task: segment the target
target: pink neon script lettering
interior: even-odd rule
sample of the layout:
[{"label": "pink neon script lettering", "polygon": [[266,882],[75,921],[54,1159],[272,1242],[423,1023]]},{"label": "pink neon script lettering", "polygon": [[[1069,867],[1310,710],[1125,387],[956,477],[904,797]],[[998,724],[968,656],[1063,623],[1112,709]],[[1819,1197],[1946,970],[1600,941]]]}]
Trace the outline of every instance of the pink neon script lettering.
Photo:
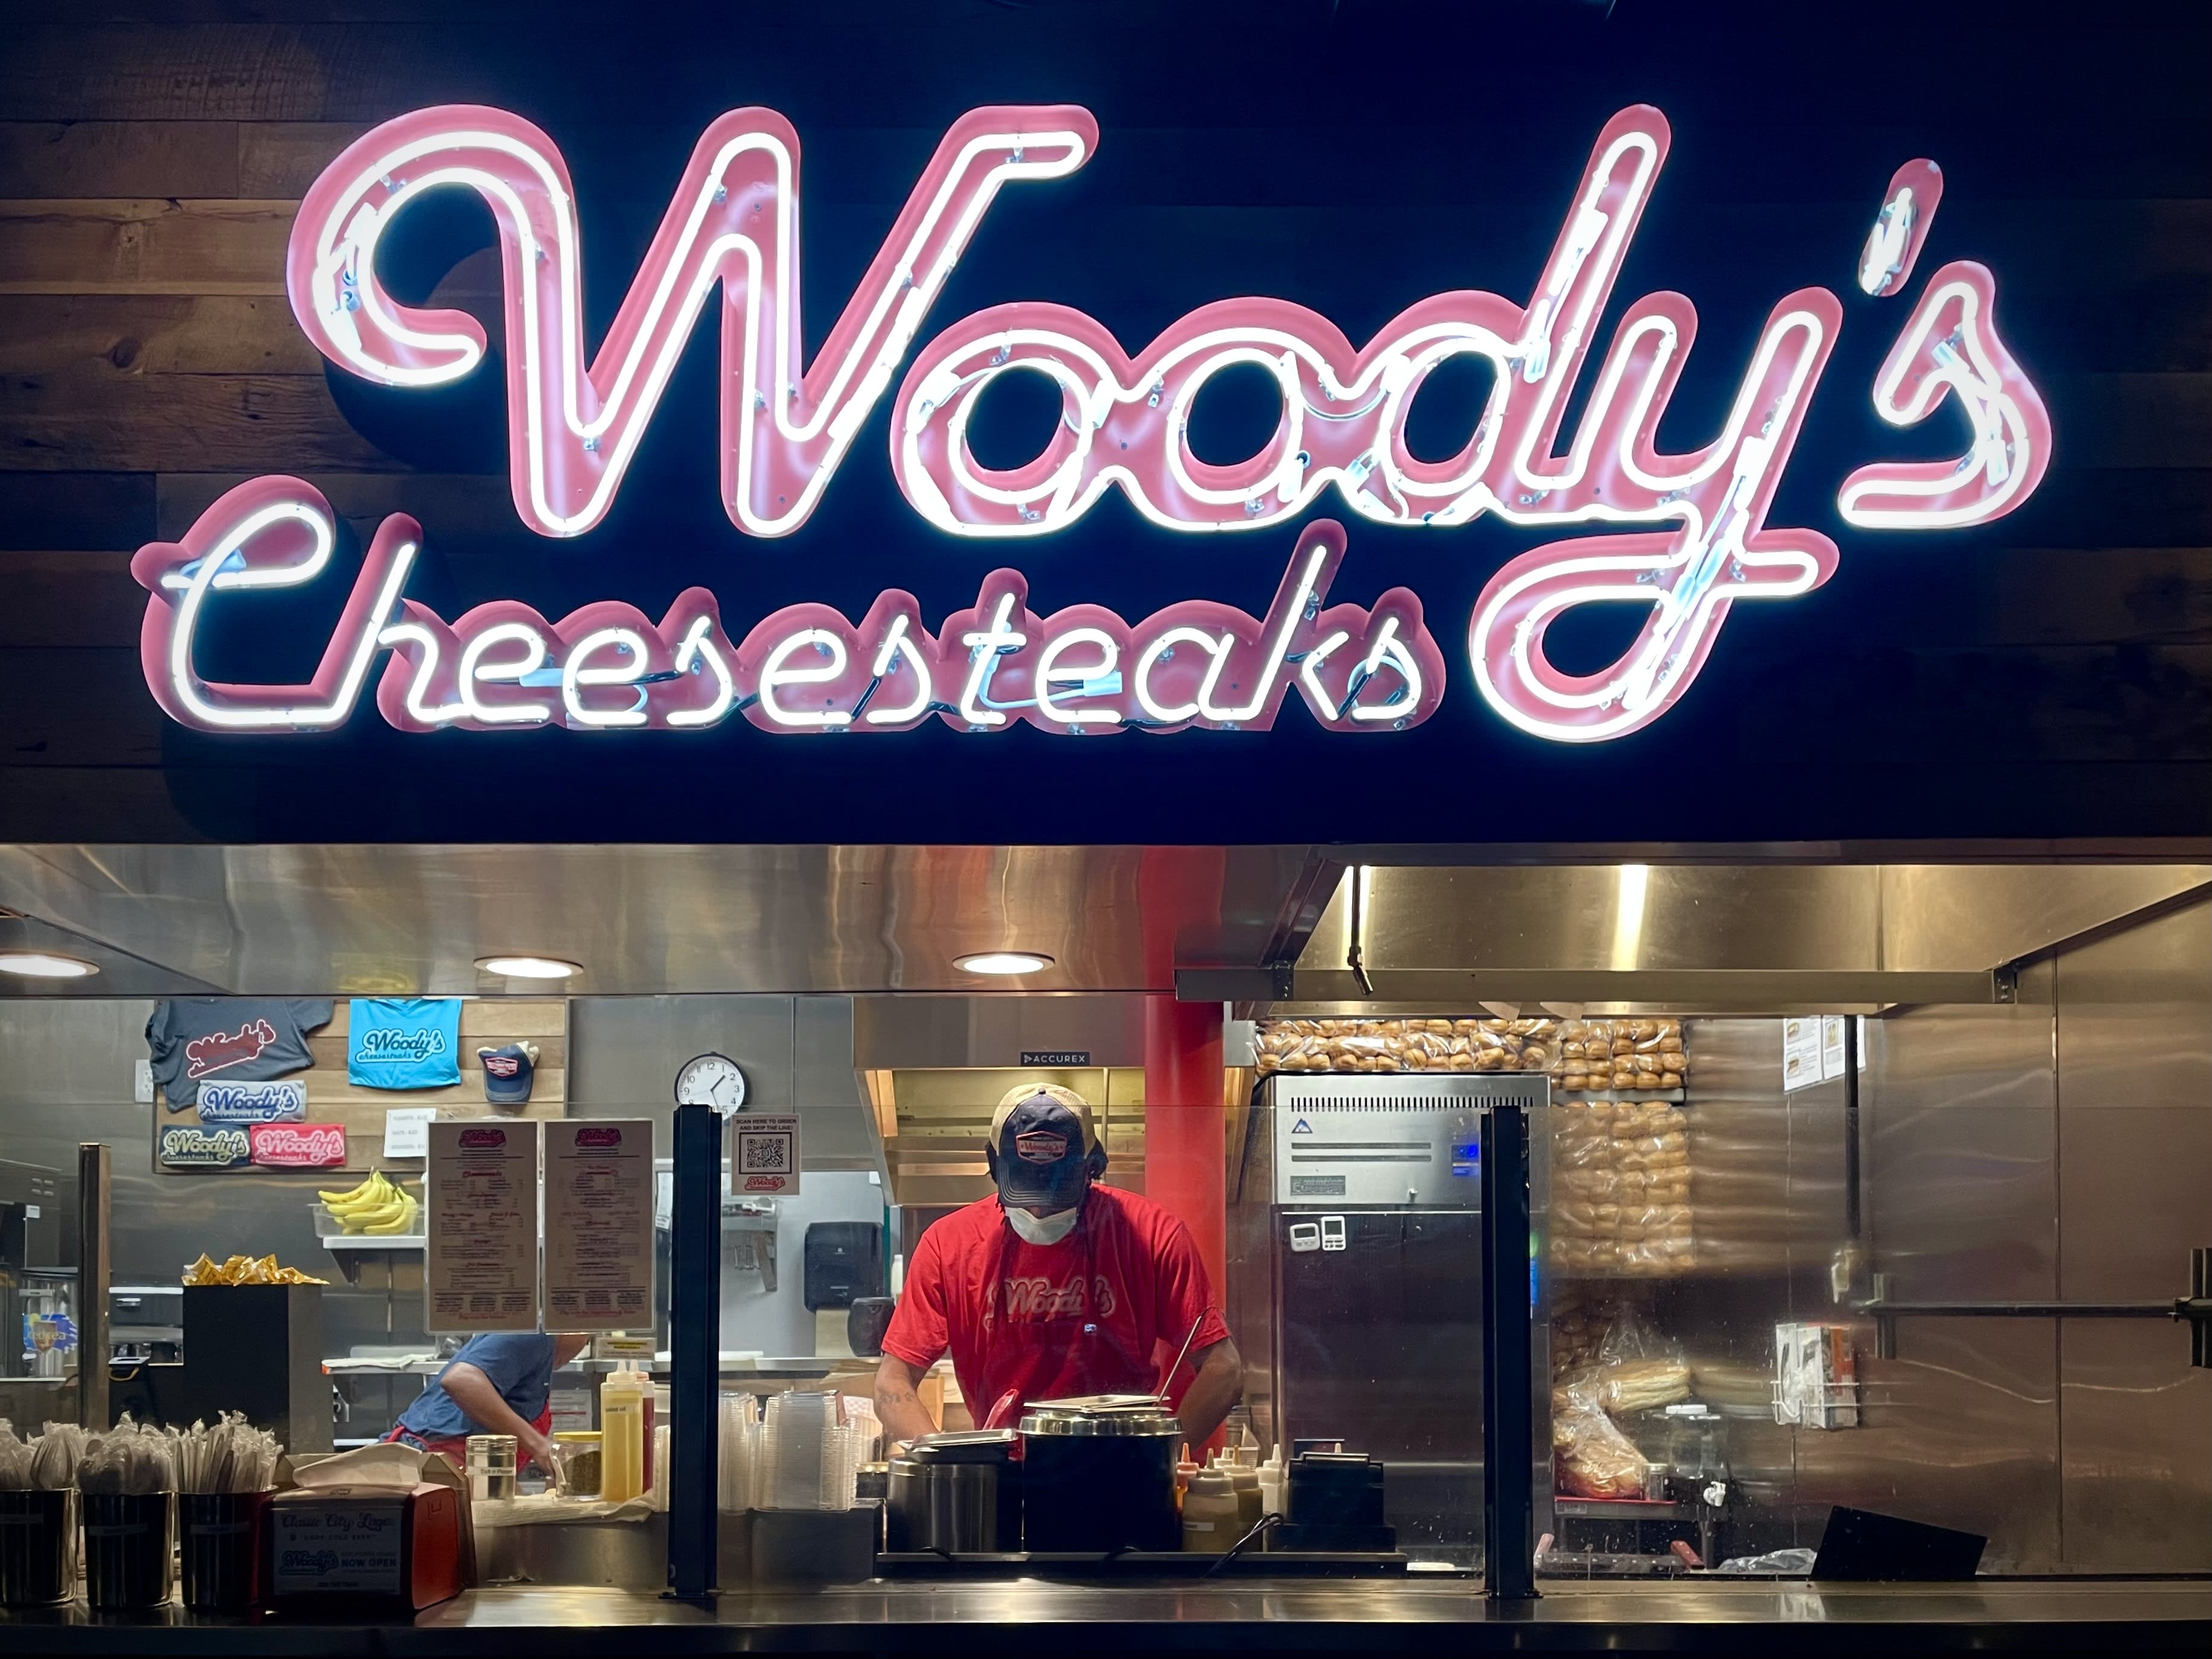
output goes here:
[{"label": "pink neon script lettering", "polygon": [[1962,261],[1946,264],[1932,276],[1876,377],[1872,402],[1884,421],[1902,427],[1926,420],[1948,398],[1959,402],[1972,439],[1967,452],[1952,461],[1878,463],[1859,469],[1844,480],[1837,507],[1847,522],[1868,529],[1940,530],[1987,523],[2015,510],[2036,489],[2049,463],[2052,445],[2051,421],[2039,396],[1996,330],[1994,276],[1979,263]]},{"label": "pink neon script lettering", "polygon": [[[1612,334],[1585,409],[1562,454],[1564,414],[1671,142],[1664,117],[1642,105],[1620,112],[1600,133],[1534,292],[1525,303],[1468,290],[1419,301],[1358,351],[1326,318],[1279,299],[1235,299],[1193,312],[1133,356],[1086,313],[1043,302],[999,306],[955,323],[917,354],[892,410],[891,465],[908,502],[938,527],[961,536],[1034,536],[1065,528],[1116,487],[1152,523],[1188,531],[1255,529],[1302,512],[1332,486],[1359,515],[1382,524],[1456,525],[1491,513],[1511,522],[1615,527],[1522,554],[1492,578],[1470,616],[1468,646],[1480,694],[1508,722],[1553,742],[1601,742],[1648,727],[1692,684],[1736,601],[1802,595],[1833,574],[1837,548],[1813,530],[1769,527],[1766,516],[1842,320],[1835,295],[1808,287],[1772,308],[1720,433],[1701,450],[1662,455],[1656,435],[1698,328],[1689,300],[1662,292],[1632,302]],[[602,518],[709,288],[723,287],[722,491],[733,523],[753,535],[784,534],[805,521],[1002,183],[1072,173],[1097,142],[1088,112],[1059,106],[979,108],[949,130],[813,366],[799,367],[797,136],[773,111],[734,111],[703,134],[606,341],[585,365],[580,244],[566,166],[548,136],[507,112],[455,106],[399,117],[352,145],[309,191],[289,248],[289,286],[301,324],[334,362],[390,384],[434,384],[467,373],[484,354],[483,332],[465,315],[398,307],[375,281],[375,244],[392,216],[434,185],[473,187],[492,207],[505,263],[512,487],[522,518],[545,535],[578,535]],[[173,715],[212,729],[311,728],[343,718],[376,649],[394,648],[378,700],[397,724],[709,725],[736,707],[770,730],[902,729],[931,713],[980,731],[1019,718],[1061,731],[1265,724],[1297,662],[1297,684],[1323,722],[1416,723],[1441,685],[1408,595],[1281,650],[1256,702],[1221,694],[1256,645],[1229,615],[1172,607],[1133,633],[1116,618],[1033,617],[1018,576],[994,572],[975,611],[931,639],[903,594],[885,594],[857,630],[826,608],[791,607],[732,646],[696,589],[656,627],[629,607],[591,607],[553,626],[522,605],[486,606],[449,626],[413,603],[389,624],[420,530],[389,518],[316,678],[307,686],[197,689],[189,643],[199,608],[217,590],[305,582],[328,560],[328,532],[279,489],[235,536],[284,549],[242,570],[210,554],[205,518],[181,551],[146,549],[148,675]],[[1884,420],[1908,426],[1956,397],[1973,439],[1958,460],[1863,467],[1838,495],[1842,517],[1860,528],[1940,529],[1988,522],[2026,501],[2048,464],[2051,426],[2039,398],[1996,333],[1990,274],[1961,261],[1929,282],[1873,392]],[[1212,375],[1244,363],[1275,375],[1283,410],[1272,440],[1241,463],[1207,464],[1188,449],[1188,411]],[[981,467],[965,436],[977,399],[1000,374],[1043,373],[1060,388],[1063,417],[1042,453],[1011,469]],[[1859,259],[1859,288],[1881,298],[1908,284],[1943,191],[1940,169],[1921,158],[1895,172]],[[1404,445],[1406,412],[1440,364],[1472,354],[1495,377],[1481,419],[1457,456],[1424,463]],[[1562,672],[1545,651],[1551,623],[1593,602],[1643,606],[1643,627],[1616,662],[1589,675]],[[1401,684],[1389,705],[1364,704],[1350,679],[1329,716],[1329,677],[1358,656],[1359,684],[1387,669]],[[1197,687],[1147,700],[1177,653],[1202,660]],[[1046,659],[1026,699],[995,694],[1018,685],[1031,651]],[[662,688],[687,676],[703,688],[702,704]]]},{"label": "pink neon script lettering", "polygon": [[745,108],[720,117],[701,136],[656,236],[597,355],[586,365],[582,333],[582,257],[572,186],[558,148],[538,128],[507,111],[446,106],[397,117],[355,142],[320,175],[303,202],[289,247],[288,286],[295,317],[320,351],[351,372],[396,386],[433,386],[467,375],[485,353],[483,330],[464,312],[403,307],[385,291],[374,269],[378,240],[392,219],[426,189],[458,185],[477,191],[497,225],[504,267],[512,490],[523,521],[545,536],[579,536],[604,517],[710,288],[722,286],[722,493],[732,523],[752,535],[781,536],[801,524],[896,368],[920,323],[1002,183],[1058,176],[1082,165],[1097,143],[1093,118],[1072,106],[979,109],[950,129],[811,367],[802,369],[798,137],[775,112]]},{"label": "pink neon script lettering", "polygon": [[349,716],[374,655],[390,651],[374,697],[387,721],[404,730],[495,730],[558,724],[575,730],[705,729],[736,714],[775,733],[907,731],[932,718],[976,733],[1024,724],[1061,735],[1269,729],[1294,693],[1323,728],[1336,732],[1406,730],[1440,707],[1447,671],[1413,593],[1393,587],[1368,606],[1327,602],[1346,551],[1342,527],[1320,520],[1303,531],[1270,605],[1259,616],[1214,601],[1182,601],[1133,624],[1103,607],[1079,603],[1043,616],[1030,609],[1028,579],[1008,569],[985,577],[975,604],[929,631],[911,594],[884,592],[857,625],[827,604],[788,605],[733,640],[707,589],[686,589],[658,622],[623,602],[599,602],[553,623],[516,600],[482,604],[451,623],[398,592],[422,534],[413,520],[395,514],[380,526],[313,682],[298,687],[209,682],[193,667],[193,640],[210,581],[273,589],[310,579],[321,565],[298,554],[334,535],[329,503],[303,480],[266,477],[236,487],[212,506],[179,543],[151,543],[133,559],[133,574],[150,592],[141,655],[148,681],[173,717],[207,730],[269,730],[339,724]]}]

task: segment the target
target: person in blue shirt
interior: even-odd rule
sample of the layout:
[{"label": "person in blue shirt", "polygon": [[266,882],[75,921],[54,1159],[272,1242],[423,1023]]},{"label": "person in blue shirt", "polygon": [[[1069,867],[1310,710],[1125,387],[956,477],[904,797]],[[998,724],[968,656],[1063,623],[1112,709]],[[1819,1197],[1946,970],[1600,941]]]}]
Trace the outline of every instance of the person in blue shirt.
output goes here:
[{"label": "person in blue shirt", "polygon": [[550,1473],[553,1468],[550,1398],[552,1372],[580,1353],[591,1339],[586,1335],[539,1333],[478,1334],[465,1342],[417,1398],[402,1412],[385,1438],[441,1454],[459,1468],[465,1467],[465,1438],[473,1434],[514,1435],[519,1443],[519,1462],[532,1459]]}]

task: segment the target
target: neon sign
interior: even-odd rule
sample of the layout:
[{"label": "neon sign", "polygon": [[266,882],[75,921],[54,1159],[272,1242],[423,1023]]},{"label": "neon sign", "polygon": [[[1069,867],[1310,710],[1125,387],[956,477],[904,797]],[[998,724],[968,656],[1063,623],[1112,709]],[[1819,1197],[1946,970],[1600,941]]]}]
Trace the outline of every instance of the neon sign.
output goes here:
[{"label": "neon sign", "polygon": [[174,718],[212,730],[275,731],[337,724],[349,717],[374,653],[391,652],[375,699],[389,723],[407,731],[564,725],[574,730],[699,729],[738,714],[769,732],[901,732],[934,717],[969,732],[1001,730],[1018,722],[1070,736],[1126,730],[1267,730],[1292,695],[1328,730],[1403,730],[1428,717],[1440,704],[1446,668],[1414,594],[1393,588],[1371,607],[1325,602],[1346,550],[1341,527],[1322,520],[1303,532],[1272,603],[1258,616],[1211,601],[1184,601],[1133,624],[1100,607],[1079,604],[1042,617],[1029,609],[1026,578],[1008,569],[985,577],[975,604],[928,630],[910,594],[885,592],[856,627],[831,607],[805,603],[781,609],[733,641],[707,590],[687,589],[659,622],[619,601],[591,604],[554,624],[517,601],[481,605],[450,625],[415,600],[397,600],[422,538],[414,520],[393,514],[378,530],[314,681],[293,687],[209,684],[191,670],[190,645],[199,605],[210,590],[297,584],[319,573],[335,532],[328,501],[302,480],[270,476],[234,487],[205,512],[182,544],[150,544],[133,558],[132,573],[154,595],[142,634],[142,660],[157,699]]},{"label": "neon sign", "polygon": [[[489,343],[471,318],[398,305],[375,275],[376,248],[396,216],[433,187],[471,188],[490,207],[503,257],[511,490],[522,521],[547,536],[579,536],[603,519],[711,289],[722,290],[721,499],[747,535],[785,536],[805,523],[874,406],[892,395],[890,469],[908,502],[933,527],[969,539],[1050,536],[1117,489],[1153,524],[1192,532],[1261,530],[1300,515],[1329,492],[1356,518],[1390,527],[1460,526],[1489,514],[1516,524],[1602,528],[1519,554],[1490,578],[1467,625],[1477,692],[1517,729],[1557,742],[1602,742],[1650,725],[1692,683],[1735,602],[1800,596],[1835,572],[1837,546],[1817,530],[1769,525],[1769,509],[1844,318],[1841,300],[1821,287],[1790,293],[1769,313],[1718,436],[1694,451],[1662,453],[1656,435],[1698,328],[1687,298],[1656,293],[1627,306],[1570,436],[1565,412],[1671,141],[1656,109],[1625,109],[1600,132],[1529,300],[1463,290],[1418,301],[1358,349],[1324,317],[1285,300],[1250,297],[1200,307],[1133,355],[1099,321],[1065,306],[1030,301],[979,311],[913,349],[924,318],[1003,185],[1065,177],[1097,148],[1096,121],[1074,106],[995,106],[969,112],[949,130],[813,363],[800,362],[798,138],[773,111],[733,111],[703,133],[605,342],[585,360],[580,237],[566,165],[550,137],[507,112],[461,106],[414,112],[365,134],[317,179],[294,227],[287,271],[294,312],[320,351],[348,372],[396,387],[440,385],[474,371]],[[1330,731],[1403,730],[1440,705],[1446,666],[1413,593],[1394,588],[1367,606],[1327,603],[1346,552],[1338,524],[1307,524],[1264,611],[1188,600],[1134,622],[1085,603],[1038,615],[1018,572],[986,575],[974,606],[929,627],[909,594],[885,591],[857,623],[827,605],[788,606],[735,636],[711,592],[688,589],[659,620],[608,601],[551,622],[518,601],[493,602],[449,622],[403,594],[423,531],[403,513],[380,525],[314,678],[301,686],[216,685],[194,672],[192,638],[215,596],[313,582],[329,562],[335,533],[327,502],[296,479],[262,478],[226,494],[180,542],[142,548],[132,571],[151,594],[142,641],[149,685],[172,717],[212,731],[319,730],[349,718],[381,652],[376,705],[400,729],[698,730],[738,717],[773,733],[902,732],[933,718],[975,733],[1026,724],[1064,735],[1269,728],[1290,699]],[[1844,481],[1837,511],[1858,528],[1933,530],[1988,522],[2027,500],[2049,463],[2050,424],[2036,391],[1996,332],[1994,280],[1983,266],[1956,261],[1926,283],[1872,390],[1883,420],[1911,426],[1955,399],[1972,437],[1955,461],[1869,464]],[[1941,172],[1923,159],[1893,174],[1855,272],[1861,293],[1880,299],[1907,288],[1942,193]],[[1241,463],[1208,464],[1189,448],[1188,416],[1207,380],[1238,364],[1273,376],[1282,409],[1272,439]],[[1014,372],[1048,378],[1062,415],[1042,452],[1017,468],[986,469],[969,448],[968,424],[988,387]],[[1403,437],[1409,408],[1438,366],[1470,356],[1489,366],[1492,388],[1468,443],[1445,461],[1415,458]],[[1594,675],[1568,675],[1545,653],[1546,632],[1563,614],[1594,602],[1640,604],[1644,623],[1620,659]]]}]

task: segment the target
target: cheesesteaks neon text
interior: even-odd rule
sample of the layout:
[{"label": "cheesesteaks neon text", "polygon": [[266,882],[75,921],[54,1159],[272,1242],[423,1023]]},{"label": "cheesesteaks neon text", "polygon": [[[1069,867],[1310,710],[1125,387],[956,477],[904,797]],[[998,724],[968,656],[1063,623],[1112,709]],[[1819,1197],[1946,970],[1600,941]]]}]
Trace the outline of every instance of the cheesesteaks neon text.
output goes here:
[{"label": "cheesesteaks neon text", "polygon": [[857,625],[825,604],[787,606],[733,639],[708,590],[687,589],[658,622],[629,604],[602,601],[552,623],[517,601],[480,605],[450,624],[413,600],[391,601],[410,570],[422,533],[411,518],[394,514],[379,528],[315,679],[301,686],[210,684],[192,670],[191,642],[206,594],[224,585],[277,587],[314,578],[333,535],[329,503],[304,481],[271,476],[235,487],[208,511],[182,544],[150,544],[133,559],[133,574],[153,595],[141,641],[145,674],[163,708],[182,722],[216,730],[283,730],[333,726],[349,717],[374,654],[390,651],[375,700],[388,722],[404,730],[519,729],[556,724],[579,731],[714,727],[734,713],[769,732],[904,732],[933,718],[974,733],[1025,724],[1067,736],[1139,730],[1267,730],[1293,696],[1324,729],[1342,732],[1403,730],[1427,719],[1441,702],[1445,664],[1412,592],[1392,588],[1370,607],[1327,603],[1346,550],[1341,527],[1321,520],[1303,531],[1271,604],[1258,616],[1213,601],[1184,601],[1133,624],[1097,605],[1076,604],[1042,616],[1029,609],[1027,579],[1008,569],[985,577],[975,607],[954,613],[932,633],[910,594],[884,592]]}]

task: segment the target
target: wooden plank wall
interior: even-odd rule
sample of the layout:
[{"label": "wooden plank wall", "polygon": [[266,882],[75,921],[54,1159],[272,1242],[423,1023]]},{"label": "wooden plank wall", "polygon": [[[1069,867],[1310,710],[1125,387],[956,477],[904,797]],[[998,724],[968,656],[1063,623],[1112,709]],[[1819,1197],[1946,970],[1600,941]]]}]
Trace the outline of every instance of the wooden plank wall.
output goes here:
[{"label": "wooden plank wall", "polygon": [[[1267,55],[1245,21],[1161,4],[1038,9],[930,3],[762,8],[702,25],[591,14],[564,31],[562,7],[483,1],[64,7],[47,0],[0,21],[0,796],[11,835],[68,834],[95,808],[154,839],[189,833],[162,786],[163,724],[133,665],[143,598],[124,572],[132,548],[181,530],[224,487],[268,470],[307,475],[358,528],[402,505],[458,556],[544,560],[546,548],[517,526],[495,451],[483,470],[423,473],[347,419],[283,299],[283,253],[297,199],[320,167],[370,123],[429,102],[477,99],[525,110],[557,136],[592,212],[647,226],[705,116],[751,100],[790,112],[809,147],[808,213],[852,210],[878,234],[908,185],[915,135],[936,133],[962,94],[1085,98],[1111,124],[1085,185],[1152,204],[1097,215],[1101,293],[1051,295],[1098,306],[1131,342],[1198,300],[1239,290],[1194,263],[1184,282],[1128,264],[1127,246],[1251,249],[1278,275],[1337,233],[1346,199],[1386,208],[1413,186],[1324,153],[1283,167],[1283,108],[1221,66]],[[2036,148],[2002,198],[1953,187],[1938,234],[2001,272],[2001,306],[2065,417],[2033,533],[1965,538],[1943,548],[1938,597],[1892,608],[1881,630],[1774,655],[1770,694],[1741,714],[1740,752],[1755,759],[1867,690],[1890,758],[1932,765],[2000,725],[2023,760],[2066,764],[2203,759],[2212,708],[2212,205],[2203,162],[2201,61],[2178,67],[2153,28],[2132,48],[2123,21],[2113,36],[2148,109],[2114,154]],[[1867,204],[1856,175],[1814,180],[1819,198],[1671,203],[1746,249],[1801,244],[1815,221],[1845,259]],[[1437,171],[1478,200],[1492,163],[1570,172],[1588,134],[1579,112],[1557,131],[1505,124],[1447,164],[1409,149],[1393,167]],[[1363,238],[1377,297],[1425,294],[1423,245],[1449,231],[1455,276],[1513,291],[1516,273],[1482,265],[1480,233],[1408,221],[1404,235]],[[1726,338],[1780,292],[1771,262],[1752,258],[1741,294],[1687,284]],[[1800,88],[1808,154],[1871,89],[1854,75]],[[1795,139],[1747,113],[1735,134],[1705,120],[1696,142],[1764,159]],[[591,292],[618,292],[637,251],[623,236],[593,245]],[[1021,66],[1011,82],[981,71],[1003,46]],[[1975,50],[2030,53],[2028,29]],[[1304,40],[1324,9],[1285,7]],[[1863,118],[1902,123],[1903,94]],[[816,333],[844,291],[825,282]],[[1042,73],[1059,27],[1064,73]],[[1342,322],[1358,338],[1389,312]],[[698,521],[727,537],[710,498]]]},{"label": "wooden plank wall", "polygon": [[[307,1087],[307,1123],[341,1124],[346,1130],[349,1172],[381,1168],[396,1176],[423,1168],[422,1158],[386,1159],[381,1153],[386,1111],[395,1109],[435,1107],[442,1117],[557,1120],[562,1116],[567,1095],[568,1002],[566,998],[469,998],[463,1001],[460,1020],[460,1082],[452,1087],[399,1091],[360,1087],[348,1081],[349,1001],[337,998],[331,1020],[307,1037],[313,1066],[295,1075]],[[517,1107],[487,1103],[477,1049],[527,1041],[538,1047],[531,1100]],[[159,1101],[151,1112],[156,1136],[163,1127],[198,1123],[196,1109],[171,1112]],[[231,1172],[162,1169],[156,1160],[156,1173],[198,1177]],[[327,1186],[336,1170],[311,1172]],[[302,1188],[317,1184],[302,1172]]]}]

